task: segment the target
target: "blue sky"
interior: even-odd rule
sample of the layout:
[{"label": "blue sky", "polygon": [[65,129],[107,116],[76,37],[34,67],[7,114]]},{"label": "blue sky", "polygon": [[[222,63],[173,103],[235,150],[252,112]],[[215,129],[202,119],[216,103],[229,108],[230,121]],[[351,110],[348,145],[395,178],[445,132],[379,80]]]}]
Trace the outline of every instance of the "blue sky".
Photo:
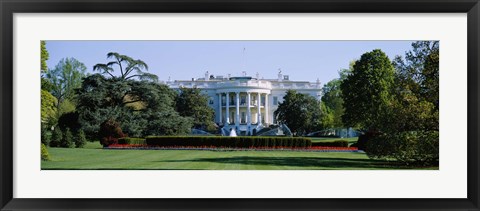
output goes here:
[{"label": "blue sky", "polygon": [[[46,64],[52,69],[62,58],[73,57],[86,65],[87,71],[91,73],[95,64],[109,62],[105,55],[109,52],[117,52],[146,62],[149,66],[149,72],[158,75],[160,80],[166,81],[169,77],[173,80],[188,80],[195,78],[203,77],[206,71],[214,75],[239,75],[245,70],[248,75],[255,76],[258,71],[260,78],[270,79],[277,77],[278,69],[281,68],[283,74],[290,75],[290,80],[310,81],[314,82],[318,78],[323,84],[338,77],[338,70],[348,67],[350,61],[358,59],[364,53],[376,49],[382,49],[392,60],[396,54],[404,56],[406,51],[410,50],[412,41],[47,41],[47,47],[50,57]],[[242,53],[245,47],[245,54]]]}]

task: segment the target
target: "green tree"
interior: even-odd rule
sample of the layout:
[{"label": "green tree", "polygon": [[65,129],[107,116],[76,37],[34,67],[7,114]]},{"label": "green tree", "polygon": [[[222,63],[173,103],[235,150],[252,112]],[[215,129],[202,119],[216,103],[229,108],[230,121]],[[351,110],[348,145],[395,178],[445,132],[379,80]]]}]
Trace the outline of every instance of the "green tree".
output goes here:
[{"label": "green tree", "polygon": [[184,117],[191,117],[195,128],[211,131],[215,131],[214,124],[214,110],[208,106],[208,96],[202,93],[200,89],[196,88],[180,88],[180,94],[176,98],[176,109],[179,114]]},{"label": "green tree", "polygon": [[[183,128],[186,124],[189,128],[188,131],[180,130],[172,135],[184,134],[188,133],[192,125],[190,119],[182,117],[175,111],[175,92],[165,85],[149,81],[126,80],[119,78],[106,78],[98,73],[85,78],[81,87],[77,91],[77,100],[78,102],[76,111],[79,115],[79,121],[88,137],[93,138],[103,138],[98,136],[99,125],[109,119],[117,121],[121,126],[122,131],[130,136],[162,135],[163,127],[168,128],[174,127]],[[165,119],[167,115],[169,119]],[[161,121],[161,125],[157,124]]]},{"label": "green tree", "polygon": [[108,59],[112,59],[114,60],[104,64],[100,63],[95,65],[93,69],[100,72],[101,74],[108,75],[113,78],[115,78],[114,71],[115,71],[114,67],[117,66],[120,73],[120,75],[116,78],[120,78],[122,80],[126,80],[136,78],[140,80],[145,80],[158,81],[158,76],[150,73],[144,72],[148,70],[148,65],[143,61],[138,59],[134,59],[128,56],[124,55],[114,52],[110,52],[106,55]]},{"label": "green tree", "polygon": [[344,113],[344,105],[343,107],[344,102],[342,94],[341,85],[343,81],[353,70],[354,62],[350,62],[350,69],[341,69],[339,72],[339,78],[334,79],[325,84],[322,90],[323,91],[322,102],[326,107],[325,112],[332,120],[331,126],[337,128],[344,127],[343,120],[342,122],[342,117]]},{"label": "green tree", "polygon": [[342,94],[344,102],[345,112],[342,120],[346,126],[363,128],[369,130],[378,130],[383,128],[386,117],[393,100],[393,90],[394,86],[395,72],[391,62],[385,53],[378,49],[365,53],[361,56],[360,60],[356,61],[353,67],[353,71],[347,75],[341,85]]},{"label": "green tree", "polygon": [[57,109],[56,107],[57,103],[57,99],[47,91],[45,90],[41,90],[41,120],[42,124],[46,124],[48,126],[52,126],[54,121],[55,121]]},{"label": "green tree", "polygon": [[288,90],[283,98],[284,99],[282,103],[280,103],[277,109],[274,114],[278,122],[285,124],[289,127],[293,134],[297,136],[305,135],[305,134],[323,129],[321,119],[322,121],[322,114],[320,102],[312,96],[305,94],[298,93],[294,90]]},{"label": "green tree", "polygon": [[335,127],[343,127],[342,117],[344,112],[344,108],[343,105],[344,103],[341,90],[340,87],[342,81],[339,79],[333,79],[324,85],[323,89],[323,93],[322,100],[324,106],[329,110],[329,114],[331,114],[332,120],[332,126]]},{"label": "green tree", "polygon": [[85,65],[74,58],[64,58],[58,63],[54,69],[50,69],[46,74],[46,78],[50,81],[53,86],[52,93],[58,100],[57,108],[65,99],[72,100],[75,93],[74,90],[81,86],[82,78],[84,77],[86,68]]},{"label": "green tree", "polygon": [[63,139],[63,134],[59,127],[55,127],[52,134],[52,138],[50,142],[50,146],[53,147],[59,147]]},{"label": "green tree", "polygon": [[78,134],[77,132],[77,137],[76,135],[74,139],[75,141],[75,147],[78,148],[83,148],[87,141],[86,138],[85,134],[83,130],[79,130]]},{"label": "green tree", "polygon": [[47,71],[48,69],[46,61],[49,59],[49,54],[46,48],[46,41],[41,40],[41,72],[43,73]]},{"label": "green tree", "polygon": [[397,82],[399,91],[409,91],[418,96],[421,100],[425,100],[434,104],[437,110],[439,106],[439,41],[420,41],[412,43],[413,50],[406,52],[405,59],[398,55],[394,60],[393,63],[397,72],[396,82]]},{"label": "green tree", "polygon": [[63,138],[60,144],[61,147],[66,148],[73,148],[75,146],[73,142],[73,135],[70,129],[68,128],[67,128],[64,133]]}]

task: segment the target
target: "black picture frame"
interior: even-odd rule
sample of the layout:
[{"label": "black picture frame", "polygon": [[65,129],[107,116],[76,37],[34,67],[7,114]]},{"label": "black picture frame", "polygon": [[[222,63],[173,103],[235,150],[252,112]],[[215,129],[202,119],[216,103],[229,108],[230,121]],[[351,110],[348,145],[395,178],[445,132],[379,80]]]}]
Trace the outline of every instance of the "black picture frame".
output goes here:
[{"label": "black picture frame", "polygon": [[[64,210],[68,209],[85,210],[118,210],[122,209],[143,210],[330,210],[479,210],[479,147],[478,140],[480,131],[478,126],[479,112],[478,98],[480,86],[479,79],[480,46],[479,37],[480,9],[479,0],[335,0],[191,0],[38,0],[0,0],[1,19],[0,32],[1,30],[0,85],[0,162],[0,210]],[[281,12],[294,13],[468,13],[468,24],[468,176],[468,197],[464,199],[301,199],[128,199],[35,199],[13,198],[13,138],[13,112],[15,108],[13,104],[13,14],[18,13],[120,13],[118,12],[153,13],[200,13],[204,12],[219,13],[244,13],[248,12],[259,13],[276,13]]]}]

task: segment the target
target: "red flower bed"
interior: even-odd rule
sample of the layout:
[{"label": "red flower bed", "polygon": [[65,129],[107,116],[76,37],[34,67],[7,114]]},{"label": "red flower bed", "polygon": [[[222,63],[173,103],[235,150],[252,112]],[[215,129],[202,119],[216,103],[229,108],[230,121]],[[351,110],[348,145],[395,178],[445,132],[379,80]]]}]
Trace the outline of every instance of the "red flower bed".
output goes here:
[{"label": "red flower bed", "polygon": [[281,150],[304,151],[311,151],[334,152],[354,152],[358,151],[358,147],[326,147],[322,146],[306,147],[261,147],[237,148],[233,148],[210,146],[176,146],[162,147],[145,145],[133,144],[113,144],[107,147],[104,147],[104,149],[134,149],[157,150],[203,150],[236,151],[264,151]]}]

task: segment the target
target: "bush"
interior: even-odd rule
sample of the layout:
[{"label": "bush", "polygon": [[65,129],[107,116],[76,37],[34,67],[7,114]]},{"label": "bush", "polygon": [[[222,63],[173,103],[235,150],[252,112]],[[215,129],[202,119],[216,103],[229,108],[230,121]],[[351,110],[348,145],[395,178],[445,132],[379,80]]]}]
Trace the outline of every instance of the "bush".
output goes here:
[{"label": "bush", "polygon": [[75,142],[75,147],[78,148],[83,148],[83,147],[86,143],[86,138],[85,134],[83,130],[79,130],[76,137],[74,138]]},{"label": "bush", "polygon": [[349,146],[349,142],[345,140],[336,140],[332,142],[316,142],[312,143],[312,147],[318,146],[327,147],[347,147]]},{"label": "bush", "polygon": [[118,142],[118,138],[121,138],[125,136],[120,127],[120,125],[117,121],[110,119],[104,122],[100,125],[100,129],[99,134],[101,138],[101,144],[105,147],[106,147],[112,144],[117,144]]},{"label": "bush", "polygon": [[55,127],[54,132],[53,130],[52,138],[50,142],[50,147],[59,147],[61,142],[62,142],[63,138],[63,134],[59,127]]},{"label": "bush", "polygon": [[64,132],[68,127],[73,133],[77,133],[81,126],[79,122],[79,114],[76,112],[68,112],[70,113],[65,113],[60,116],[58,120],[58,127],[60,127]]},{"label": "bush", "polygon": [[73,148],[75,146],[73,142],[73,135],[69,128],[66,128],[66,130],[64,134],[63,138],[60,144],[61,147],[66,148]]},{"label": "bush", "polygon": [[438,165],[439,155],[439,131],[408,131],[391,135],[389,134],[380,135],[370,140],[367,144],[367,155],[371,158],[375,159],[396,160],[408,165],[421,165],[425,166],[432,165]]},{"label": "bush", "polygon": [[47,147],[50,143],[52,136],[51,138],[52,134],[50,130],[46,127],[42,125],[41,128],[41,143],[47,145]]},{"label": "bush", "polygon": [[45,145],[45,144],[42,143],[41,146],[41,160],[44,161],[49,161],[51,159],[47,149]]},{"label": "bush", "polygon": [[358,137],[358,141],[354,144],[353,143],[352,147],[356,147],[360,150],[366,150],[366,146],[369,140],[379,135],[379,134],[380,133],[376,132],[369,131],[363,134]]},{"label": "bush", "polygon": [[119,138],[118,140],[118,144],[125,144],[142,145],[146,145],[146,139],[144,138],[138,138],[126,137],[122,137],[124,138]]},{"label": "bush", "polygon": [[146,140],[147,145],[153,146],[166,147],[186,147],[184,146],[193,147],[209,146],[218,147],[237,148],[266,147],[275,147],[298,148],[306,148],[311,147],[311,140],[307,138],[299,137],[226,137],[204,136],[188,136],[184,137],[180,136],[153,136],[151,137],[147,137]]}]

